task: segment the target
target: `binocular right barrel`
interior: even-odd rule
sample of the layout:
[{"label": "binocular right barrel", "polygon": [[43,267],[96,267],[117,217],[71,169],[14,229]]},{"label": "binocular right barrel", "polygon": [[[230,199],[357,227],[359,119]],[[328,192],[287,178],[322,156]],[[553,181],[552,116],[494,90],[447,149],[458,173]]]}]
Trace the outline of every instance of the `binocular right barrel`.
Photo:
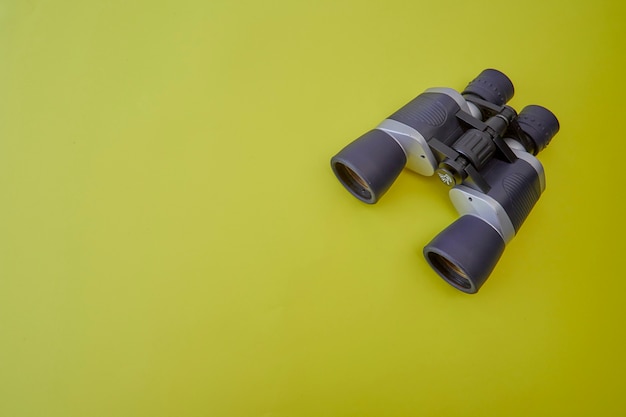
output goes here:
[{"label": "binocular right barrel", "polygon": [[469,293],[475,293],[488,278],[502,254],[506,244],[512,240],[530,213],[545,188],[545,177],[542,167],[535,158],[517,151],[522,156],[511,164],[494,158],[484,169],[484,177],[490,187],[488,192],[484,193],[462,184],[450,189],[450,199],[461,217],[446,228],[424,247],[423,253],[430,266],[445,280],[457,289]]},{"label": "binocular right barrel", "polygon": [[345,147],[331,159],[331,167],[340,183],[360,201],[371,204],[376,203],[388,190],[404,168],[426,176],[436,173],[443,182],[453,187],[451,191],[453,202],[460,194],[474,202],[472,210],[464,204],[456,208],[462,216],[438,236],[425,248],[424,256],[435,271],[455,287],[466,292],[476,292],[487,278],[502,253],[504,246],[515,234],[541,194],[545,185],[543,168],[535,156],[545,148],[559,129],[559,123],[553,113],[543,107],[535,105],[527,106],[518,114],[506,104],[514,95],[514,86],[507,76],[493,68],[481,72],[461,93],[449,88],[432,88],[419,95],[378,125]]}]

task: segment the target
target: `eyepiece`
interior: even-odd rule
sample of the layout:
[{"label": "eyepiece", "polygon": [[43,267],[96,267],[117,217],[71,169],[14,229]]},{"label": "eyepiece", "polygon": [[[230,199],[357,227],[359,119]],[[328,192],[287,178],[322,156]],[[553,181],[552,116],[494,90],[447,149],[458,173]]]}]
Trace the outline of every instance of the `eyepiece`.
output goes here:
[{"label": "eyepiece", "polygon": [[472,215],[464,215],[449,226],[432,240],[424,249],[423,253],[430,266],[447,282],[454,287],[466,293],[476,293],[490,275],[502,254],[505,246],[505,242],[497,231],[482,219]]},{"label": "eyepiece", "polygon": [[546,147],[559,130],[560,126],[557,118],[551,111],[541,106],[535,105],[528,105],[520,112],[517,120],[520,127],[528,136],[532,141],[534,145],[534,149],[532,153],[536,155]]},{"label": "eyepiece", "polygon": [[374,129],[363,135],[348,145],[331,159],[331,166],[333,171],[338,179],[346,189],[363,202],[372,204],[377,202],[393,183],[406,164],[407,159],[403,148],[390,136],[382,130]]},{"label": "eyepiece", "polygon": [[494,69],[485,69],[472,81],[468,85],[465,89],[462,94],[472,94],[492,103],[498,105],[504,105],[514,96],[514,87],[510,79],[503,73]]}]

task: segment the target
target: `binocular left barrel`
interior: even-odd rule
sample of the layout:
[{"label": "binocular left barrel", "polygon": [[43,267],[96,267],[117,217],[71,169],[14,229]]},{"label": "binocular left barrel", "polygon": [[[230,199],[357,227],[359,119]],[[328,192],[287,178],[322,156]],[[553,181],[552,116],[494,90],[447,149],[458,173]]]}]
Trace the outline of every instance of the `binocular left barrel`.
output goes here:
[{"label": "binocular left barrel", "polygon": [[[428,89],[384,120],[378,127],[366,133],[349,144],[331,159],[331,168],[344,187],[357,198],[366,203],[374,204],[382,197],[411,159],[417,161],[407,167],[423,175],[432,175],[439,163],[427,144],[431,139],[435,138],[447,145],[454,143],[464,131],[462,123],[455,115],[461,110],[471,113],[470,105],[461,94],[449,88]],[[499,71],[489,69],[484,71],[466,87],[462,94],[471,94],[498,105],[504,104],[514,95],[514,87],[510,80]]]},{"label": "binocular left barrel", "polygon": [[[460,93],[448,88],[428,89],[394,113],[377,126],[346,146],[331,159],[331,168],[340,182],[350,193],[363,202],[373,205],[386,193],[404,168],[425,175],[442,172],[446,162],[440,151],[442,147],[463,152],[462,142],[467,142],[468,124],[478,126],[486,118],[485,127],[499,114],[498,109],[511,116],[505,120],[507,124],[516,123],[511,138],[494,137],[511,145],[509,152],[515,152],[514,160],[503,160],[489,156],[474,168],[487,183],[488,189],[477,189],[470,184],[454,182],[455,187],[451,189],[451,198],[461,217],[438,235],[424,249],[424,255],[428,263],[439,275],[456,288],[467,293],[474,293],[483,285],[501,256],[507,243],[516,233],[543,191],[545,180],[542,165],[534,156],[544,149],[559,129],[559,122],[552,112],[540,106],[527,106],[517,115],[506,103],[514,96],[514,87],[508,77],[497,70],[487,69],[482,72]],[[462,154],[460,160],[467,164]]]},{"label": "binocular left barrel", "polygon": [[371,204],[376,203],[391,186],[406,165],[407,157],[402,147],[387,132],[377,129],[372,129],[347,146],[332,159],[331,166],[336,176],[346,189],[363,202]]}]

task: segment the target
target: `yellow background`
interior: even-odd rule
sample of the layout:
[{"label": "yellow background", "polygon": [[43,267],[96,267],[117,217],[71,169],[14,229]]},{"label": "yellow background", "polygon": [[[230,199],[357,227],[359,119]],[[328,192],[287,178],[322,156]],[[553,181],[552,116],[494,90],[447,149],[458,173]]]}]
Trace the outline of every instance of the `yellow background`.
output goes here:
[{"label": "yellow background", "polygon": [[[1,0],[0,9],[0,417],[195,416],[626,416],[626,365],[624,235],[626,13],[619,0],[498,2],[444,1],[102,1]],[[454,290],[431,271],[421,255],[422,246],[457,217],[440,182],[405,172],[377,206],[360,204],[339,185],[328,166],[331,155],[429,86],[461,88],[487,66],[504,71],[516,85],[513,107],[536,103],[552,109],[561,121],[561,131],[540,157],[547,171],[547,190],[481,291],[473,297]]]}]

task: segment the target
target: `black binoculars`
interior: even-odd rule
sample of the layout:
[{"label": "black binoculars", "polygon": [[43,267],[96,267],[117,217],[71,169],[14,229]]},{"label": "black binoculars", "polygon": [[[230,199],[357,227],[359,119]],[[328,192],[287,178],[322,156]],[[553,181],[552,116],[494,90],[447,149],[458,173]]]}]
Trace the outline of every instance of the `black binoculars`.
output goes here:
[{"label": "black binoculars", "polygon": [[495,69],[485,69],[460,93],[450,88],[430,88],[390,116],[377,126],[348,145],[331,159],[332,170],[348,191],[361,201],[372,204],[378,201],[405,167],[422,175],[437,175],[443,183],[450,187],[450,198],[460,217],[425,246],[423,253],[430,266],[449,284],[465,293],[476,293],[492,272],[506,245],[515,235],[545,189],[544,168],[535,156],[546,147],[559,128],[559,122],[553,113],[541,106],[529,105],[519,113],[506,104],[514,95],[514,86],[507,76]]}]

